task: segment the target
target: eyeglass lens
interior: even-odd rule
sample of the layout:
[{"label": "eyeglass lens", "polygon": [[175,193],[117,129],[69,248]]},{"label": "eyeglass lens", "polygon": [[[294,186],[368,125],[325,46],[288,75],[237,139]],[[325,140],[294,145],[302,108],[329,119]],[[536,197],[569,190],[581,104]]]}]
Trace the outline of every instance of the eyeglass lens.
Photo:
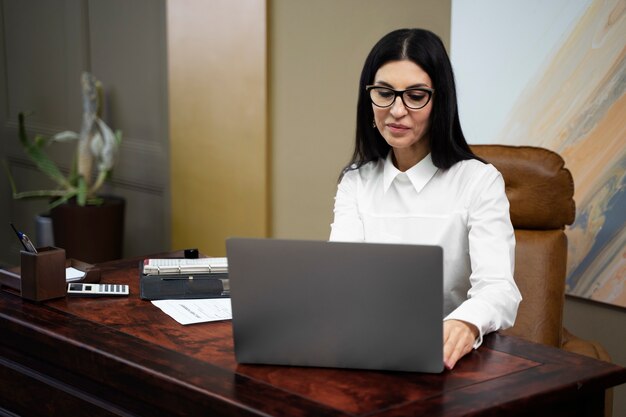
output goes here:
[{"label": "eyeglass lens", "polygon": [[[431,94],[428,90],[414,89],[403,91],[401,95],[403,103],[409,108],[414,109],[418,109],[424,107],[429,102]],[[370,96],[373,103],[380,107],[388,107],[392,105],[396,99],[397,93],[391,89],[383,87],[375,87],[370,89]]]}]

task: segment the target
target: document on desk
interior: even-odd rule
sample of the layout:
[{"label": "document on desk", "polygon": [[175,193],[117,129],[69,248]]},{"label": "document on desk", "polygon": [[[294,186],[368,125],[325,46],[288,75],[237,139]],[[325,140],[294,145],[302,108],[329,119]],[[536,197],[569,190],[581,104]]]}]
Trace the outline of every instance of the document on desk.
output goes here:
[{"label": "document on desk", "polygon": [[66,269],[66,282],[70,282],[77,281],[85,277],[86,273],[77,269],[73,267],[69,267],[67,268]]},{"label": "document on desk", "polygon": [[164,300],[153,300],[152,303],[181,324],[185,325],[206,322],[232,319],[232,313],[231,309],[230,298],[218,298],[214,299],[186,299]]}]

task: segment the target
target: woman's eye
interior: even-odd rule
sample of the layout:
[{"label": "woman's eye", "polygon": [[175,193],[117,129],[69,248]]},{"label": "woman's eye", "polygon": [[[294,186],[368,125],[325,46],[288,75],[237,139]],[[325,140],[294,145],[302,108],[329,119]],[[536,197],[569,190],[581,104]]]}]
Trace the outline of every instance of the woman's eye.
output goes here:
[{"label": "woman's eye", "polygon": [[408,96],[409,100],[417,102],[424,100],[426,96],[426,94],[420,93],[409,93]]},{"label": "woman's eye", "polygon": [[392,91],[386,90],[378,90],[378,95],[383,98],[389,98],[394,96],[394,94]]}]

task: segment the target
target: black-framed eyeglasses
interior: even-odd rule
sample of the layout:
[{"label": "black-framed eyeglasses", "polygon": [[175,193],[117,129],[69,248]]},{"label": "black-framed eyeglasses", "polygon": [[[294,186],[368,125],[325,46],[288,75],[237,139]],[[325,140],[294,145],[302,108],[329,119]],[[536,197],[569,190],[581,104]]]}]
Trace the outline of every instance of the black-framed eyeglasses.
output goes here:
[{"label": "black-framed eyeglasses", "polygon": [[378,107],[385,108],[392,106],[396,100],[397,97],[399,96],[406,107],[413,110],[421,109],[427,105],[431,99],[434,92],[434,89],[426,87],[419,87],[403,90],[396,90],[386,87],[375,85],[369,85],[365,87],[373,104]]}]

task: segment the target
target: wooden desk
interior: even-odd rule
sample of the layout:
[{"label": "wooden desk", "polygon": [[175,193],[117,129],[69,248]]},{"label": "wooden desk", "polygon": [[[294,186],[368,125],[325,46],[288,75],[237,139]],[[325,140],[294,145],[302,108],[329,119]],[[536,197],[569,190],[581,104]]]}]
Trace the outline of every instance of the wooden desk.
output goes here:
[{"label": "wooden desk", "polygon": [[555,349],[496,334],[487,337],[483,346],[460,361],[453,371],[435,375],[429,374],[267,366],[238,365],[234,359],[230,321],[181,326],[150,303],[138,298],[138,259],[102,263],[102,282],[130,284],[131,296],[127,298],[64,298],[38,304],[23,300],[15,295],[0,290],[0,414],[7,411],[27,416],[122,415],[164,416],[169,415],[375,416],[548,415],[602,415],[604,389],[626,382],[626,369]]}]

